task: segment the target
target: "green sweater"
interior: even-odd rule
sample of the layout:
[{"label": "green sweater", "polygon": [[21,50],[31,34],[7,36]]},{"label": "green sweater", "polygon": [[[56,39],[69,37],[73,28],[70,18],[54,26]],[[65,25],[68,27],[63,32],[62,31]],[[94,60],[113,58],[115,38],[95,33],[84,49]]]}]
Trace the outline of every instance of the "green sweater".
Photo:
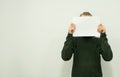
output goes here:
[{"label": "green sweater", "polygon": [[71,59],[71,58],[73,54],[73,63],[71,76],[74,77],[100,77],[104,76],[102,74],[101,63],[101,61],[100,54],[105,61],[109,61],[112,60],[113,56],[113,54],[110,46],[108,42],[108,40],[106,36],[106,33],[102,33],[100,34],[100,38],[92,37],[73,37],[73,35],[68,33],[66,39],[66,41],[64,43],[63,50],[62,48],[61,56],[64,61],[67,61]]}]

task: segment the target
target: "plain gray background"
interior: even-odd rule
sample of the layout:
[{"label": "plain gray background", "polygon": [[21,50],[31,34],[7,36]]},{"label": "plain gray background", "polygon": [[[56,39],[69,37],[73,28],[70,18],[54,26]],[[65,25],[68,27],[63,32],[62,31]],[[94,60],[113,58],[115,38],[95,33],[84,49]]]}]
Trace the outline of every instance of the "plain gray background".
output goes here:
[{"label": "plain gray background", "polygon": [[100,16],[102,20],[102,22],[105,26],[107,29],[107,36],[110,44],[113,51],[114,56],[112,61],[108,62],[107,62],[102,59],[102,66],[104,77],[119,77],[120,68],[119,63],[120,65],[120,51],[119,47],[120,45],[120,41],[119,43],[120,37],[119,35],[120,31],[120,0],[0,0],[0,77],[70,77],[72,65],[72,58],[70,61],[66,61],[66,62],[61,59],[61,51],[68,31],[68,27],[71,21],[72,17],[77,16],[79,16],[81,12],[87,11],[91,12],[93,15]]}]

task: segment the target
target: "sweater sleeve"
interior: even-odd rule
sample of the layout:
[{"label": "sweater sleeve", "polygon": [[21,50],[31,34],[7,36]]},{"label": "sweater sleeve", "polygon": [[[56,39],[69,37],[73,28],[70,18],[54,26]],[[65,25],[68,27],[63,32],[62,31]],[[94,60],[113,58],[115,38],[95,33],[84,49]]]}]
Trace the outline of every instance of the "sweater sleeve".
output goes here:
[{"label": "sweater sleeve", "polygon": [[64,43],[63,50],[62,48],[61,56],[64,61],[70,60],[72,56],[73,50],[74,52],[73,47],[73,38],[72,34],[69,34],[68,32],[66,39],[66,41]]},{"label": "sweater sleeve", "polygon": [[109,61],[112,60],[113,56],[112,49],[111,51],[111,46],[109,45],[108,40],[106,36],[106,33],[101,33],[100,38],[100,44],[99,42],[100,46],[100,53],[102,56],[102,57],[105,61]]}]

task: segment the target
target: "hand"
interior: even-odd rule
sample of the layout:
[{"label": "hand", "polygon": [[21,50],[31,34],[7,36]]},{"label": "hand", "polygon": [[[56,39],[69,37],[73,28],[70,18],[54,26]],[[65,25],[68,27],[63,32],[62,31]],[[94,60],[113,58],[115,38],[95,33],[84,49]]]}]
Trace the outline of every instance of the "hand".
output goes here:
[{"label": "hand", "polygon": [[75,32],[76,27],[77,26],[73,23],[72,22],[68,30],[68,33],[73,34],[74,30]]},{"label": "hand", "polygon": [[100,33],[105,33],[106,31],[105,27],[101,24],[99,24],[98,27],[97,31]]}]

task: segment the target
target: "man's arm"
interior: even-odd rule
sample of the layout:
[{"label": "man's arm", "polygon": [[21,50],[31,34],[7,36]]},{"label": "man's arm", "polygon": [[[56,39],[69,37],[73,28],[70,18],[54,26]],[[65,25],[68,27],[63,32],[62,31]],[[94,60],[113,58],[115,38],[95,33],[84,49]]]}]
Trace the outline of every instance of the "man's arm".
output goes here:
[{"label": "man's arm", "polygon": [[100,40],[100,52],[102,56],[105,61],[109,61],[112,60],[113,56],[113,55],[110,45],[109,45],[107,37],[106,38],[106,33],[101,33]]},{"label": "man's arm", "polygon": [[64,45],[62,51],[61,56],[64,61],[70,60],[72,56],[73,50],[74,52],[73,47],[73,38],[72,34],[68,33],[66,38],[66,42],[65,40]]},{"label": "man's arm", "polygon": [[72,56],[73,51],[74,53],[73,40],[73,32],[75,31],[76,25],[73,23],[71,23],[70,28],[69,26],[68,33],[66,39],[66,41],[64,43],[63,50],[62,48],[61,56],[64,61],[70,60]]}]

